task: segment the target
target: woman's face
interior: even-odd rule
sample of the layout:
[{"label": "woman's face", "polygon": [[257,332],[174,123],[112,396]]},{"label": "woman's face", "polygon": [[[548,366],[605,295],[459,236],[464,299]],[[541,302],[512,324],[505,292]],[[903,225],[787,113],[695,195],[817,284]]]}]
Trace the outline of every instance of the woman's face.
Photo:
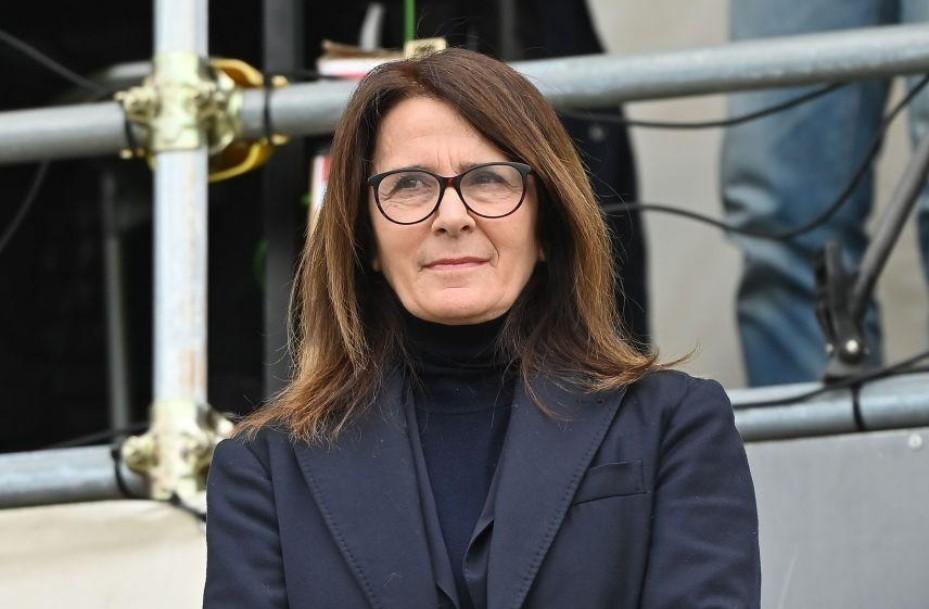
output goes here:
[{"label": "woman's face", "polygon": [[[470,214],[455,189],[447,188],[437,211],[420,223],[403,226],[390,221],[377,209],[373,189],[369,189],[369,212],[377,244],[372,268],[381,272],[408,311],[420,319],[451,325],[478,323],[499,317],[509,310],[528,281],[535,265],[542,257],[536,237],[537,195],[532,178],[528,176],[525,199],[515,212],[505,217],[491,219]],[[373,161],[375,174],[402,168],[424,169],[443,176],[457,175],[478,164],[508,160],[504,154],[470,125],[448,104],[429,97],[413,97],[400,102],[383,117],[378,129]]]}]

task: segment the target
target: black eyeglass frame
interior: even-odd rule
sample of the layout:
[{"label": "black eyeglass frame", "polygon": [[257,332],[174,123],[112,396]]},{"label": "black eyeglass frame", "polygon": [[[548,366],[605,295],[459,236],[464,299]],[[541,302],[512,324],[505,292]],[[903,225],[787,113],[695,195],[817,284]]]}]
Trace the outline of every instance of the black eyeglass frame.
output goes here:
[{"label": "black eyeglass frame", "polygon": [[[437,211],[448,187],[453,187],[464,205],[469,212],[481,217],[489,219],[497,219],[506,217],[516,212],[522,206],[527,190],[527,176],[534,174],[533,169],[526,163],[511,161],[500,161],[479,164],[456,176],[443,176],[424,169],[402,168],[388,171],[368,177],[367,182],[373,189],[376,204],[380,212],[388,221],[401,225],[411,225],[420,223],[426,220]],[[400,173],[408,173],[411,172],[420,172],[434,177],[439,183],[439,196],[433,208],[419,220],[408,222],[402,222],[392,219],[383,208],[380,201],[378,192],[380,183],[388,176]],[[468,203],[461,190],[461,184],[464,177],[474,171],[491,166],[501,166],[501,165],[513,167],[519,171],[522,179],[522,191],[519,200],[512,210],[500,215],[491,215],[483,214],[473,209]]]}]

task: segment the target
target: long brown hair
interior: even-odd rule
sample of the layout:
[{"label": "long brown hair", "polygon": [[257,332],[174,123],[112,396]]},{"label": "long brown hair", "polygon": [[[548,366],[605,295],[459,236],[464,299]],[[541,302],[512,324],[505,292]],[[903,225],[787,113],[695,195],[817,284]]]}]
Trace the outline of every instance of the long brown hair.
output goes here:
[{"label": "long brown hair", "polygon": [[620,387],[663,365],[657,363],[657,354],[638,351],[621,326],[614,305],[614,279],[608,232],[577,151],[554,111],[534,86],[509,66],[486,56],[462,49],[448,49],[424,57],[384,63],[360,81],[334,133],[328,189],[315,228],[306,240],[298,266],[291,301],[292,314],[291,351],[294,358],[294,380],[268,403],[239,422],[235,433],[252,433],[264,425],[282,425],[296,438],[308,442],[332,440],[375,401],[380,387],[392,367],[405,364],[399,306],[381,275],[371,269],[373,243],[367,184],[379,121],[398,101],[415,96],[430,96],[450,104],[481,134],[512,158],[533,167],[539,199],[538,233],[545,255],[506,318],[500,346],[517,365],[530,393],[532,376],[540,373],[594,391]]}]

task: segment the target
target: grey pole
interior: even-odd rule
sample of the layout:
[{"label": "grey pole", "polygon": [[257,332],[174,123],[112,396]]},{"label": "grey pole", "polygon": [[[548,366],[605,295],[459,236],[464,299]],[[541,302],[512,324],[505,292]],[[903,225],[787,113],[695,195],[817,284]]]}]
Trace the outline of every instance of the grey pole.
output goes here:
[{"label": "grey pole", "polygon": [[[756,442],[889,429],[929,427],[929,373],[896,376],[869,383],[861,389],[858,398],[858,414],[851,390],[835,390],[804,403],[764,408],[749,408],[748,402],[793,396],[820,387],[814,383],[728,391],[735,409],[736,424],[745,442]],[[83,449],[69,449],[0,455],[0,508],[17,506],[112,498],[120,495],[107,446]],[[142,479],[123,468],[122,472],[136,488],[141,488]]]},{"label": "grey pole", "polygon": [[736,424],[744,441],[759,441],[855,432],[856,425],[851,392],[847,390],[839,390],[824,394],[817,399],[802,403],[777,406],[751,408],[750,403],[792,397],[820,387],[816,382],[730,391],[729,395],[735,409]]},{"label": "grey pole", "polygon": [[[610,106],[623,102],[756,89],[929,72],[929,24],[889,26],[736,42],[711,47],[631,55],[597,55],[524,62],[512,64],[532,80],[555,106]],[[0,113],[0,164],[66,157],[91,156],[114,153],[126,145],[121,111],[115,102]],[[294,136],[327,134],[332,130],[355,86],[352,82],[299,83],[273,92],[270,114],[276,131]],[[257,138],[266,134],[263,115],[264,93],[245,90],[242,116],[244,137]]]},{"label": "grey pole", "polygon": [[[511,64],[530,79],[554,105],[583,107],[612,106],[623,102],[817,83],[891,76],[929,71],[929,25],[899,25],[787,37],[742,41],[711,47],[666,52],[631,55],[596,55],[521,62]],[[354,87],[353,83],[328,82],[299,84],[275,91],[272,97],[271,116],[276,130],[293,135],[317,135],[331,132]],[[262,112],[264,100],[260,92],[246,90],[242,114],[245,136],[260,137],[264,132]]]},{"label": "grey pole", "polygon": [[767,407],[751,407],[751,403],[793,397],[822,386],[816,382],[729,391],[729,396],[734,406],[736,423],[745,441],[762,441],[834,434],[925,426],[929,425],[929,373],[896,376],[870,382],[863,386],[856,399],[850,389],[832,390],[806,402]]},{"label": "grey pole", "polygon": [[129,345],[127,328],[123,260],[123,247],[121,232],[118,179],[112,162],[101,173],[101,204],[103,223],[104,296],[105,300],[109,402],[109,422],[112,430],[126,429],[130,423],[131,381],[129,370]]},{"label": "grey pole", "polygon": [[863,255],[850,296],[849,311],[852,320],[857,321],[863,318],[864,313],[880,275],[925,186],[929,169],[929,136],[923,136],[917,145],[907,166],[894,192],[886,212],[882,214],[880,224]]},{"label": "grey pole", "polygon": [[113,154],[127,146],[122,108],[115,102],[96,103],[0,112],[0,165],[49,159],[92,157]]},{"label": "grey pole", "polygon": [[[208,162],[206,146],[193,150],[173,150],[157,153],[155,157],[154,198],[155,257],[154,350],[154,404],[171,400],[186,400],[206,404],[207,246],[207,208]],[[180,52],[194,52],[200,57],[207,56],[207,0],[155,0],[155,56]]]},{"label": "grey pole", "polygon": [[929,71],[929,26],[922,24],[867,28],[793,36],[740,41],[711,47],[617,57],[604,55],[513,64],[535,83],[551,102],[560,106],[581,106],[614,105],[621,102],[787,86],[854,80]]},{"label": "grey pole", "polygon": [[145,496],[145,482],[142,477],[130,470],[122,463],[116,464],[111,456],[109,446],[94,446],[7,454],[0,456],[0,508],[9,508],[86,501],[124,498],[125,494],[117,482],[116,471],[117,466],[126,491],[134,496]]}]

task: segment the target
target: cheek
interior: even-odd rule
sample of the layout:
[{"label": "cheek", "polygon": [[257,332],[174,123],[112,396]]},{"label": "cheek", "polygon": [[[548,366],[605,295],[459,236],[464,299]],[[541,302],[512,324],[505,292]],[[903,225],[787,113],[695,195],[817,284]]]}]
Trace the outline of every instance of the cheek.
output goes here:
[{"label": "cheek", "polygon": [[397,225],[388,221],[374,208],[371,212],[371,220],[374,243],[373,259],[371,263],[374,270],[382,273],[389,284],[396,288],[396,284],[403,281],[405,277],[411,273],[415,265],[420,236],[414,227]]},{"label": "cheek", "polygon": [[507,282],[508,287],[517,287],[514,282],[520,282],[519,289],[528,278],[536,264],[541,259],[539,244],[532,223],[528,221],[517,226],[507,227],[509,230],[497,234],[495,239],[500,261],[501,279]]},{"label": "cheek", "polygon": [[513,253],[522,274],[530,273],[538,261],[543,259],[537,228],[537,208],[533,197],[518,213],[522,212],[513,227],[512,247]]},{"label": "cheek", "polygon": [[369,215],[374,243],[372,266],[376,271],[382,272],[395,266],[395,258],[397,254],[397,245],[400,241],[395,234],[397,227],[385,219],[378,210],[372,197],[369,201]]}]

